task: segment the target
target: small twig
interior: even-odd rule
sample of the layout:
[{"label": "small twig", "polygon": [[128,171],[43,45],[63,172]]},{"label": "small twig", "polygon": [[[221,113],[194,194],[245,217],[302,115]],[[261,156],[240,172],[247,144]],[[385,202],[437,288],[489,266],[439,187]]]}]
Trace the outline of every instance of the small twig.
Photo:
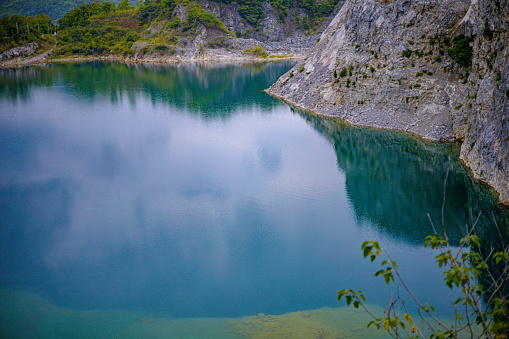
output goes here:
[{"label": "small twig", "polygon": [[468,327],[471,334],[472,339],[473,337],[473,331],[469,317],[468,307],[467,303],[464,303],[465,307],[465,314],[467,322]]},{"label": "small twig", "polygon": [[433,222],[429,213],[427,213],[428,218],[432,227],[433,231],[434,234],[438,234],[436,230]]},{"label": "small twig", "polygon": [[[424,307],[415,296],[411,291],[404,281],[399,273],[398,269],[393,268],[393,270],[396,274],[399,280],[407,292],[417,304],[418,306],[422,308]],[[435,322],[446,330],[449,330],[447,326],[444,324],[429,311],[429,309],[425,309],[425,311]],[[384,250],[386,254],[390,261],[392,261],[392,260],[388,253]]]},{"label": "small twig", "polygon": [[443,199],[441,212],[442,216],[442,226],[444,235],[444,239],[446,240],[448,248],[449,248],[449,240],[446,232],[445,225],[445,212],[446,192],[446,188],[449,172],[449,167],[446,172],[446,174],[444,182]]},{"label": "small twig", "polygon": [[[366,312],[367,313],[382,327],[385,329],[385,327],[383,323],[377,320],[376,316],[371,313],[367,308],[359,297],[356,297],[357,301],[359,301],[360,304]],[[391,336],[391,337],[396,338],[391,332],[386,330]]]}]

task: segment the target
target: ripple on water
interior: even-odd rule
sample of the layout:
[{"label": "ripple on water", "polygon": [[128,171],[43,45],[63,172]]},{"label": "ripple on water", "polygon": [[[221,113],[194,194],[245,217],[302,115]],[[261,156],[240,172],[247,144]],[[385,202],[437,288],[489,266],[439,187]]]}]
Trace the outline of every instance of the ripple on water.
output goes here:
[{"label": "ripple on water", "polygon": [[272,142],[269,140],[263,140],[257,145],[258,155],[258,159],[261,166],[264,170],[271,174],[277,173],[281,169],[282,163],[282,145],[278,143]]}]

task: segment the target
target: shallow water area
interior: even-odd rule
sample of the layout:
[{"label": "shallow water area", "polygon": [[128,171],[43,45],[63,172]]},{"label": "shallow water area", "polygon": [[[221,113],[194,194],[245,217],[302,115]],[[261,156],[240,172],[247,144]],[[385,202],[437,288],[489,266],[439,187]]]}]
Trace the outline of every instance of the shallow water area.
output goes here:
[{"label": "shallow water area", "polygon": [[[315,310],[294,312],[281,315],[266,315],[261,313],[257,315],[238,318],[191,318],[179,319],[169,318],[163,314],[156,314],[144,312],[101,310],[80,311],[67,308],[58,307],[35,295],[4,289],[0,293],[0,299],[4,307],[0,322],[3,337],[44,338],[161,338],[194,338],[198,337],[217,338],[237,338],[241,337],[258,338],[367,338],[387,338],[382,332],[366,328],[366,323],[370,321],[365,312],[351,308],[324,308]],[[380,311],[380,307],[371,307]]]},{"label": "shallow water area", "polygon": [[401,133],[355,127],[298,111],[262,92],[294,64],[290,62],[242,64],[130,65],[100,62],[36,66],[0,71],[0,282],[1,292],[0,337],[215,337],[372,337],[379,332],[366,332],[366,314],[337,303],[337,291],[346,287],[364,291],[371,307],[381,310],[395,290],[373,276],[379,267],[362,258],[361,242],[376,238],[398,264],[405,279],[419,298],[435,306],[440,317],[452,317],[450,303],[459,293],[444,286],[432,252],[423,248],[424,237],[433,232],[429,218],[440,227],[446,175],[445,227],[454,246],[466,233],[466,227],[480,214],[477,231],[486,249],[499,240],[494,221],[501,227],[508,224],[508,210],[500,207],[492,190],[474,180],[458,159],[458,144],[433,143]]}]

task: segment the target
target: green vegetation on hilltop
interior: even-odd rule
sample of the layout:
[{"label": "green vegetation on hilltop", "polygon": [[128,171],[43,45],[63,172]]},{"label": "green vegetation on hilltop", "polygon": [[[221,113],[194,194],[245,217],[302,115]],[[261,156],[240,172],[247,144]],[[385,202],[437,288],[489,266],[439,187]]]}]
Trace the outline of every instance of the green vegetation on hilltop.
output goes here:
[{"label": "green vegetation on hilltop", "polygon": [[313,19],[331,14],[335,7],[339,2],[339,0],[326,0],[320,3],[315,0],[299,0],[299,7],[303,8],[309,11],[309,15],[311,19]]},{"label": "green vegetation on hilltop", "polygon": [[[79,5],[88,4],[92,3],[95,0],[2,0],[0,6],[0,17],[7,16],[11,16],[16,14],[26,16],[34,16],[43,13],[50,17],[52,21],[55,21],[63,16]],[[121,0],[112,0],[112,2],[118,4]],[[136,4],[136,0],[132,0],[132,4]]]},{"label": "green vegetation on hilltop", "polygon": [[40,14],[33,17],[26,17],[19,15],[14,15],[10,18],[4,17],[0,19],[0,53],[1,53],[10,48],[32,42],[37,42],[42,45],[47,44],[48,40],[52,40],[47,34],[53,33],[56,29],[47,15],[43,14]]},{"label": "green vegetation on hilltop", "polygon": [[[222,21],[201,7],[198,3],[178,0],[147,0],[143,2],[139,2],[137,7],[132,7],[127,0],[122,0],[118,6],[106,1],[102,3],[98,1],[77,7],[59,20],[59,43],[61,47],[57,50],[58,55],[99,55],[106,54],[129,55],[135,52],[131,48],[134,42],[141,40],[147,41],[147,45],[141,52],[145,53],[149,51],[151,45],[155,45],[154,50],[160,52],[169,50],[166,45],[176,45],[183,36],[192,36],[200,25],[210,28],[217,29],[225,33],[230,33]],[[181,20],[178,16],[174,16],[173,12],[178,3],[187,7],[187,19]],[[146,28],[151,28],[148,34]]]},{"label": "green vegetation on hilltop", "polygon": [[[54,44],[53,38],[41,35],[57,33],[58,42],[54,55],[59,56],[82,55],[133,55],[138,51],[145,55],[150,52],[163,53],[176,50],[172,46],[186,47],[198,34],[201,26],[213,30],[210,36],[212,42],[211,47],[226,47],[230,45],[223,39],[228,34],[235,36],[234,31],[230,32],[223,22],[212,13],[193,0],[137,0],[136,5],[132,6],[133,0],[114,0],[108,1],[96,0],[90,3],[86,0],[74,0],[73,4],[82,2],[60,18],[57,26],[52,23],[51,17],[45,14],[40,14],[33,17],[17,15],[3,18],[0,24],[0,52],[34,41],[45,43],[44,49],[49,48],[49,43]],[[269,0],[281,23],[290,18],[291,27],[302,28],[311,31],[328,15],[332,12],[340,0],[329,0],[319,3],[315,0]],[[231,4],[231,9],[238,12],[245,22],[247,29],[236,33],[247,37],[254,31],[258,31],[265,14],[261,0],[211,0],[220,3]],[[134,42],[142,42],[133,49]],[[305,9],[308,14],[303,14],[301,9]],[[52,0],[56,2],[66,0]],[[178,5],[178,15],[176,11]]]},{"label": "green vegetation on hilltop", "polygon": [[[60,28],[59,41],[62,45],[57,52],[60,55],[70,55],[74,54],[89,55],[98,55],[108,53],[127,55],[135,53],[131,49],[134,42],[142,39],[146,40],[149,44],[154,43],[158,44],[155,49],[159,51],[166,50],[165,44],[177,44],[179,36],[192,34],[200,24],[210,28],[214,28],[229,33],[223,22],[217,18],[211,13],[205,10],[197,2],[186,2],[188,15],[186,20],[182,20],[177,16],[171,17],[177,3],[185,3],[178,0],[155,0],[140,2],[138,7],[132,7],[127,0],[123,0],[118,6],[109,2],[97,2],[79,6],[59,20]],[[154,36],[144,37],[142,33],[151,25],[159,26],[158,31]],[[150,48],[146,48],[143,52],[147,52]]]},{"label": "green vegetation on hilltop", "polygon": [[122,54],[125,55],[129,54],[132,44],[140,38],[139,30],[140,24],[139,10],[125,0],[120,3],[119,8],[109,2],[95,2],[91,4],[81,5],[76,8],[59,20],[59,48],[57,52],[60,55],[69,55],[73,54],[90,55],[98,55],[106,53]]}]

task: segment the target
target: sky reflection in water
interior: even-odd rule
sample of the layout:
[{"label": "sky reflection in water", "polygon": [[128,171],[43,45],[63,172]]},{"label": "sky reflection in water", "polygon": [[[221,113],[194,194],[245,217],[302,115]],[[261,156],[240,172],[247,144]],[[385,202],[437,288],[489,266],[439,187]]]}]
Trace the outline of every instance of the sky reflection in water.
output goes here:
[{"label": "sky reflection in water", "polygon": [[352,287],[365,290],[373,302],[386,303],[389,290],[373,277],[376,267],[361,258],[360,245],[364,240],[379,239],[395,259],[418,294],[441,309],[440,298],[455,296],[443,286],[431,254],[422,250],[423,237],[432,232],[426,213],[439,223],[445,173],[450,168],[447,193],[446,224],[454,242],[462,236],[470,215],[482,211],[481,232],[490,242],[493,237],[489,227],[492,216],[507,226],[507,210],[500,209],[489,189],[475,183],[457,160],[457,146],[431,143],[392,132],[356,128],[301,113],[261,92],[289,68],[291,63],[259,65],[191,65],[175,67],[92,63],[0,70],[0,264],[2,285],[36,293],[60,305],[76,308],[124,309],[158,311],[177,317],[211,317],[252,315],[260,312],[275,314],[336,305],[336,290]]}]

